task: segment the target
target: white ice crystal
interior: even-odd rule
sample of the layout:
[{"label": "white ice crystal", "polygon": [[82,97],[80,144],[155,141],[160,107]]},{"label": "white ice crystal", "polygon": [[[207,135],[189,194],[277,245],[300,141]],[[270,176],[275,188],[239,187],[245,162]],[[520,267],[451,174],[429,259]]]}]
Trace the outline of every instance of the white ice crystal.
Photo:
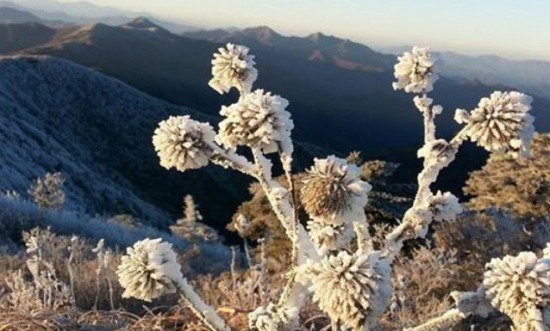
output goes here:
[{"label": "white ice crystal", "polygon": [[292,145],[290,135],[294,125],[290,117],[290,113],[285,109],[288,105],[288,101],[281,97],[262,90],[257,90],[252,93],[247,94],[236,103],[228,107],[223,106],[220,114],[226,118],[219,124],[220,130],[216,138],[219,143],[231,149],[244,145],[262,149],[264,153],[272,153],[282,150],[282,146]]},{"label": "white ice crystal", "polygon": [[212,150],[210,146],[214,143],[215,133],[212,127],[207,123],[203,123],[192,120],[189,116],[171,116],[166,120],[160,122],[153,137],[153,143],[156,151],[160,159],[160,164],[168,170],[173,167],[182,172],[189,169],[197,169],[207,165],[212,154]]},{"label": "white ice crystal", "polygon": [[346,248],[353,239],[355,235],[353,225],[348,222],[338,225],[328,222],[322,218],[314,218],[306,223],[311,239],[318,249],[321,255],[325,255],[331,251],[336,251],[340,249]]},{"label": "white ice crystal", "polygon": [[452,145],[443,139],[439,139],[430,141],[417,151],[417,157],[426,159],[426,164],[431,166],[432,165],[446,166],[447,165],[454,161],[456,152]]},{"label": "white ice crystal", "polygon": [[293,313],[285,311],[285,309],[277,306],[270,302],[267,307],[259,307],[251,313],[249,315],[249,324],[250,328],[255,329],[259,331],[276,331],[281,330],[281,327],[284,326],[289,327],[288,323],[291,323]]},{"label": "white ice crystal", "polygon": [[[419,111],[424,112],[430,109],[430,107],[434,100],[425,96],[415,96],[413,100],[415,105]],[[431,109],[432,114],[437,115],[441,114],[443,110],[442,106],[438,105],[434,105]]]},{"label": "white ice crystal", "polygon": [[506,256],[502,259],[494,258],[486,266],[486,270],[484,274],[483,286],[487,297],[495,308],[509,316],[517,328],[521,329],[525,326],[529,326],[528,330],[544,330],[541,307],[547,306],[550,298],[550,262],[546,259],[540,259],[532,252],[522,252],[515,256]]},{"label": "white ice crystal", "polygon": [[477,108],[467,115],[463,110],[459,110],[455,115],[455,119],[460,122],[467,123],[465,130],[468,137],[475,142],[489,151],[506,152],[514,156],[527,156],[529,152],[530,146],[534,133],[534,129],[533,125],[534,119],[530,114],[532,98],[519,92],[504,92],[496,91],[491,94],[489,98],[482,98],[479,103]]},{"label": "white ice crystal", "polygon": [[253,84],[257,77],[258,73],[255,65],[254,56],[248,54],[249,49],[246,47],[229,43],[223,48],[219,48],[219,53],[215,53],[212,62],[212,73],[213,77],[208,84],[220,94],[227,93],[233,87],[237,88],[241,93],[246,94],[250,92]]},{"label": "white ice crystal", "polygon": [[429,48],[414,47],[411,52],[405,52],[402,56],[398,57],[398,62],[394,67],[394,75],[397,80],[398,81],[393,83],[393,87],[395,90],[402,89],[408,93],[425,93],[429,92],[433,89],[433,85],[438,78],[438,76],[434,71],[435,60],[429,51]]},{"label": "white ice crystal", "polygon": [[458,109],[455,111],[455,115],[454,118],[457,123],[462,124],[468,123],[468,122],[470,115],[468,111],[463,109]]},{"label": "white ice crystal", "polygon": [[340,320],[345,326],[358,330],[364,325],[372,325],[388,306],[392,295],[391,282],[391,268],[388,260],[380,256],[380,252],[374,251],[367,255],[357,254],[351,254],[345,251],[341,251],[336,255],[326,257],[319,263],[312,265],[310,270],[312,282],[313,299],[325,313],[334,321]]},{"label": "white ice crystal", "polygon": [[117,271],[118,278],[121,285],[125,290],[122,296],[126,298],[132,297],[146,301],[150,301],[163,295],[176,292],[177,288],[177,284],[181,283],[183,278],[180,265],[178,264],[176,255],[172,248],[172,244],[162,242],[162,239],[147,239],[136,242],[133,247],[127,248],[127,255],[123,256]]},{"label": "white ice crystal", "polygon": [[458,198],[449,192],[442,193],[439,190],[436,195],[431,198],[430,203],[430,209],[432,213],[433,219],[436,221],[452,221],[456,219],[457,215],[463,211],[462,207],[459,202]]}]

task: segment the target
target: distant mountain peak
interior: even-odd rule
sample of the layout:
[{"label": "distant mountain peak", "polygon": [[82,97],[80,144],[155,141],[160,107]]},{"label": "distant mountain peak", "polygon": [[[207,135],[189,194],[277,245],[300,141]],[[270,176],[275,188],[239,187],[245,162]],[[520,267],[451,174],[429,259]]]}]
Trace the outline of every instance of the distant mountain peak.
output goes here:
[{"label": "distant mountain peak", "polygon": [[149,18],[142,16],[140,16],[129,22],[121,26],[123,27],[142,30],[157,31],[165,33],[169,33],[169,31],[167,30],[155,23]]},{"label": "distant mountain peak", "polygon": [[258,40],[263,42],[267,42],[271,41],[275,38],[281,38],[283,37],[279,33],[267,26],[259,26],[257,27],[247,28],[240,31],[240,34],[250,37],[253,37]]},{"label": "distant mountain peak", "polygon": [[38,22],[43,21],[38,17],[28,12],[24,11],[0,4],[0,23],[15,23]]},{"label": "distant mountain peak", "polygon": [[317,42],[322,40],[331,39],[336,39],[335,37],[331,36],[329,36],[321,32],[317,32],[308,36],[307,38],[313,41]]}]

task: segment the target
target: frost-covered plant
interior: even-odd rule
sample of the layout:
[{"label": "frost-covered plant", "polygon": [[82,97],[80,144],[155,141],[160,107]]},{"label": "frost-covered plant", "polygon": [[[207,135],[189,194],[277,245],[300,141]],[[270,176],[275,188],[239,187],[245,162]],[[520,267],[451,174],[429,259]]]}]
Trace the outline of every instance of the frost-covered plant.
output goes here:
[{"label": "frost-covered plant", "polygon": [[520,92],[506,92],[496,91],[488,98],[482,98],[477,108],[469,113],[462,109],[458,109],[455,114],[455,118],[458,123],[466,123],[465,134],[472,140],[489,151],[506,152],[515,157],[519,155],[524,156],[529,156],[530,147],[535,131],[533,125],[534,118],[528,113],[531,109],[532,98]]},{"label": "frost-covered plant", "polygon": [[169,226],[172,233],[193,242],[200,241],[204,241],[208,242],[217,241],[219,237],[216,230],[200,222],[202,220],[202,216],[192,196],[187,194],[184,198],[184,217],[178,220],[175,225]]},{"label": "frost-covered plant", "polygon": [[516,256],[506,256],[502,259],[496,258],[487,264],[483,282],[483,287],[487,297],[495,308],[509,316],[513,322],[516,330],[545,330],[543,314],[543,309],[548,306],[550,299],[550,256],[539,258],[532,252],[522,252]]},{"label": "frost-covered plant", "polygon": [[48,173],[44,176],[36,179],[29,189],[29,193],[37,205],[42,208],[61,209],[65,202],[65,194],[62,188],[65,180],[62,174],[58,172],[56,173]]},{"label": "frost-covered plant", "polygon": [[[396,81],[392,87],[416,94],[412,100],[424,119],[424,144],[418,151],[418,157],[423,159],[423,169],[418,176],[418,188],[411,208],[406,211],[400,223],[382,240],[374,241],[370,235],[365,210],[371,185],[360,179],[361,169],[333,156],[317,160],[304,179],[299,198],[310,219],[307,229],[297,221],[297,196],[291,171],[293,146],[289,135],[294,126],[287,110],[288,100],[263,90],[252,91],[257,72],[253,58],[246,47],[229,44],[214,55],[211,87],[224,94],[234,87],[241,93],[236,104],[221,108],[222,119],[217,135],[209,124],[197,122],[187,116],[173,117],[160,123],[152,140],[163,167],[184,171],[202,167],[211,163],[239,171],[257,180],[286,234],[291,244],[291,266],[279,299],[256,308],[249,316],[249,326],[263,331],[292,330],[298,325],[299,313],[309,297],[331,318],[333,327],[360,331],[376,329],[378,319],[389,307],[392,296],[391,275],[392,265],[401,251],[405,241],[425,237],[433,221],[453,221],[462,210],[458,199],[450,192],[432,192],[430,187],[437,179],[440,171],[454,161],[460,145],[469,138],[491,152],[506,152],[516,156],[526,156],[529,151],[533,119],[529,114],[531,99],[518,92],[496,92],[489,98],[483,99],[473,112],[457,111],[457,121],[466,125],[452,140],[437,138],[435,119],[444,109],[427,96],[437,79],[434,59],[427,48],[414,48],[399,58],[395,68]],[[180,292],[194,311],[214,330],[226,330],[225,325],[214,309],[205,305],[184,280],[169,244],[147,239],[130,248],[119,270],[122,285],[126,288],[125,295],[150,300],[165,293]],[[500,310],[508,292],[500,292],[506,288],[487,281],[474,292],[452,292],[456,307],[433,319],[409,330],[442,330],[473,314],[484,316],[492,309],[488,300],[501,300],[493,306]],[[543,267],[535,266],[502,273],[495,263],[488,265],[487,275],[491,276],[493,271],[519,281],[526,286],[546,286]],[[283,167],[287,184],[283,186],[272,177],[272,162],[277,159]],[[522,282],[521,269],[537,281]],[[249,158],[239,153],[243,147],[250,149]],[[274,158],[268,159],[265,154],[277,153]],[[512,314],[511,310],[503,309],[505,314]]]},{"label": "frost-covered plant", "polygon": [[402,89],[409,93],[425,93],[429,92],[433,89],[433,85],[438,78],[437,74],[434,70],[435,60],[430,53],[428,48],[413,47],[412,52],[406,52],[400,57],[398,62],[394,68],[395,70],[394,75],[397,80],[393,85],[394,89]]},{"label": "frost-covered plant", "polygon": [[125,290],[122,295],[125,299],[132,297],[146,301],[150,301],[166,294],[179,292],[183,299],[204,322],[214,330],[228,330],[224,322],[211,307],[205,304],[187,282],[181,271],[181,267],[177,262],[177,258],[171,244],[164,242],[160,239],[145,239],[136,243],[127,249],[127,255],[123,256],[117,271],[120,284]]},{"label": "frost-covered plant", "polygon": [[112,310],[114,310],[114,290],[111,278],[109,274],[108,275],[110,264],[113,254],[112,250],[108,248],[105,248],[105,244],[104,239],[100,239],[98,242],[96,247],[92,249],[92,252],[96,254],[97,259],[96,280],[96,298],[94,304],[94,308],[97,308],[98,303],[101,292],[101,282],[102,278],[106,280],[108,288],[110,305]]},{"label": "frost-covered plant", "polygon": [[154,146],[159,155],[161,165],[168,169],[173,167],[180,171],[184,171],[190,169],[197,169],[206,166],[209,162],[212,153],[208,146],[213,143],[215,134],[212,127],[208,124],[200,123],[190,119],[189,116],[172,116],[167,120],[161,122],[155,132],[153,139]]},{"label": "frost-covered plant", "polygon": [[149,238],[135,243],[134,246],[127,249],[127,255],[123,256],[117,272],[121,285],[125,290],[122,296],[125,298],[134,297],[146,301],[150,301],[159,297],[162,295],[176,292],[176,286],[178,281],[183,278],[180,265],[176,262],[176,255],[172,249],[170,244],[162,242],[161,239],[150,240]]},{"label": "frost-covered plant", "polygon": [[220,114],[226,118],[219,123],[220,130],[216,138],[217,142],[229,149],[234,149],[239,146],[247,146],[260,149],[265,153],[272,153],[282,150],[287,149],[291,146],[290,133],[293,128],[293,123],[290,119],[290,113],[285,109],[289,104],[287,100],[278,96],[262,90],[257,90],[253,92],[245,95],[236,103],[227,107],[223,106]]},{"label": "frost-covered plant", "polygon": [[388,260],[380,256],[380,252],[376,251],[368,253],[362,251],[352,254],[341,250],[337,255],[326,256],[320,264],[314,265],[309,271],[312,275],[313,299],[322,310],[326,311],[333,321],[342,321],[344,325],[351,327],[355,330],[361,330],[364,326],[376,323],[377,319],[385,310],[389,303],[392,292],[390,284],[390,277],[391,269]]},{"label": "frost-covered plant", "polygon": [[233,87],[237,88],[242,94],[246,94],[250,92],[253,84],[257,77],[258,73],[255,65],[254,56],[248,54],[249,50],[247,47],[231,44],[227,44],[226,48],[219,48],[219,53],[214,54],[214,58],[212,61],[212,73],[213,77],[209,83],[212,88],[221,94],[226,93]]},{"label": "frost-covered plant", "polygon": [[8,301],[13,308],[22,309],[30,312],[38,310],[55,310],[63,306],[69,305],[74,303],[74,296],[70,286],[58,278],[56,270],[52,263],[44,258],[44,248],[48,243],[44,241],[47,236],[42,235],[43,233],[35,229],[24,236],[25,244],[27,248],[26,252],[29,257],[26,261],[27,268],[32,276],[32,282],[29,282],[24,279],[21,270],[11,274],[11,277],[7,280],[7,284],[10,290],[8,297]]},{"label": "frost-covered plant", "polygon": [[315,164],[307,173],[303,181],[303,185],[300,192],[301,201],[305,209],[311,218],[307,225],[311,238],[323,256],[327,251],[335,251],[347,247],[354,236],[354,222],[366,222],[364,207],[368,200],[367,196],[372,187],[368,183],[360,179],[361,170],[353,164],[348,164],[345,160],[331,156],[325,159],[315,159]]}]

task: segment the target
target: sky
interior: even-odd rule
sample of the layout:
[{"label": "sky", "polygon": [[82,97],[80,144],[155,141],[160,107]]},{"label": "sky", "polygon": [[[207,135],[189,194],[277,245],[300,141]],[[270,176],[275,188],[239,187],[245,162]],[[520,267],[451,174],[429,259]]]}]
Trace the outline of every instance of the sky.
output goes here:
[{"label": "sky", "polygon": [[[411,45],[430,46],[437,50],[449,50],[469,54],[495,54],[514,59],[538,59],[550,61],[550,0],[343,0],[145,0],[87,0],[94,4],[136,11],[145,11],[161,17],[176,19],[186,23],[205,28],[244,27],[267,25],[283,34],[303,36],[317,31],[360,42],[376,47]],[[67,2],[74,2],[80,0],[61,0]]]}]

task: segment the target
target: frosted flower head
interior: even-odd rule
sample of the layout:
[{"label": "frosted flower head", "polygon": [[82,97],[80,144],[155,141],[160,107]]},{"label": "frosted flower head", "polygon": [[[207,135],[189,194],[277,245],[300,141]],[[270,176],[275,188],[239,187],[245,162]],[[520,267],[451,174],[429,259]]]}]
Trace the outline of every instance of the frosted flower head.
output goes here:
[{"label": "frosted flower head", "polygon": [[351,254],[342,250],[338,255],[325,257],[320,263],[311,266],[313,299],[323,311],[327,313],[332,320],[338,320],[344,323],[348,328],[359,329],[367,323],[372,323],[383,313],[388,306],[392,295],[391,278],[391,270],[388,260],[380,257],[380,252],[376,251],[366,255]]},{"label": "frosted flower head", "polygon": [[479,145],[491,152],[507,152],[514,156],[525,156],[529,154],[530,145],[534,135],[534,129],[533,125],[534,119],[530,114],[532,98],[519,92],[503,92],[497,91],[492,93],[489,98],[482,98],[479,103],[477,108],[469,114],[463,110],[456,110],[455,119],[462,123],[467,123],[465,130],[468,137]]},{"label": "frosted flower head", "polygon": [[436,195],[431,198],[430,203],[430,210],[435,221],[452,221],[456,219],[457,215],[463,211],[462,207],[459,202],[458,198],[449,192],[442,193],[439,190]]},{"label": "frosted flower head", "polygon": [[229,43],[223,48],[218,48],[219,53],[215,53],[212,62],[212,73],[213,77],[208,84],[220,94],[227,93],[233,87],[237,88],[241,93],[245,94],[250,92],[254,82],[257,78],[258,73],[255,67],[254,55],[248,55],[249,49],[246,47]]},{"label": "frosted flower head", "polygon": [[394,76],[398,81],[393,83],[393,87],[395,90],[402,89],[408,93],[425,93],[429,92],[433,89],[433,85],[438,78],[438,76],[434,71],[435,60],[429,51],[429,48],[422,48],[414,46],[411,52],[405,52],[402,56],[398,57],[398,62],[394,67]]},{"label": "frosted flower head", "polygon": [[127,255],[123,256],[120,264],[117,270],[117,274],[121,285],[125,290],[122,296],[124,298],[132,297],[146,301],[150,301],[163,295],[176,292],[176,286],[183,278],[180,265],[177,262],[176,254],[172,249],[172,245],[164,242],[160,239],[146,239],[136,242],[133,247],[127,248]]},{"label": "frosted flower head", "polygon": [[491,260],[486,266],[486,270],[484,274],[483,286],[487,297],[491,302],[492,306],[510,317],[516,326],[540,322],[542,313],[539,308],[548,305],[550,296],[550,265],[548,260],[544,259],[538,259],[534,253],[530,252],[523,252],[515,256],[506,256],[502,259],[496,258]]},{"label": "frosted flower head", "polygon": [[278,152],[280,146],[291,144],[291,131],[294,127],[290,114],[286,109],[288,105],[288,101],[281,97],[264,91],[260,89],[246,95],[236,103],[228,107],[223,106],[220,114],[226,117],[219,125],[220,129],[216,140],[228,148],[234,149],[238,146],[249,146],[253,148],[260,148],[266,153]]},{"label": "frosted flower head", "polygon": [[367,195],[372,188],[368,183],[361,180],[360,177],[361,170],[356,166],[348,163],[343,159],[337,158],[334,156],[330,156],[325,159],[314,159],[314,166],[309,169],[304,179],[300,194],[303,205],[308,214],[313,217],[331,217],[335,215],[342,215],[348,212],[362,212],[368,200]]},{"label": "frosted flower head", "polygon": [[182,172],[189,169],[197,169],[207,165],[212,154],[212,150],[209,145],[214,144],[215,133],[212,127],[207,123],[201,123],[193,120],[188,116],[171,116],[166,120],[160,122],[158,127],[155,131],[153,138],[153,144],[160,159],[160,164],[167,169],[174,168]]}]

